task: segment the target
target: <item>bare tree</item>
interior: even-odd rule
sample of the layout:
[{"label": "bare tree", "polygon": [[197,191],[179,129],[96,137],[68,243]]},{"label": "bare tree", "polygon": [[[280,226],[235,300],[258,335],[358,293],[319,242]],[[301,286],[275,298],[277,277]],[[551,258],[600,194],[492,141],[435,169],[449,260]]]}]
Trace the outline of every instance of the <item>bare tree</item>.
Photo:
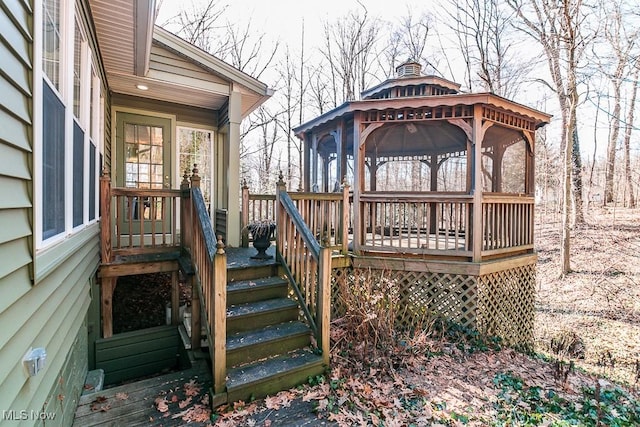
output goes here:
[{"label": "bare tree", "polygon": [[476,83],[483,90],[507,97],[511,97],[516,94],[523,81],[523,77],[531,70],[531,62],[523,61],[518,57],[515,42],[511,36],[512,28],[510,22],[514,14],[512,9],[505,9],[503,1],[499,0],[466,0],[460,1],[448,0],[448,14],[447,25],[455,32],[460,51],[465,62],[468,88],[473,90]]},{"label": "bare tree", "polygon": [[[177,34],[192,44],[216,56],[221,56],[229,49],[229,40],[221,35],[226,31],[226,24],[220,22],[228,6],[219,0],[209,0],[205,2],[191,0],[185,4],[176,15],[168,18],[166,22],[159,24],[163,26],[169,26],[177,28]],[[160,9],[162,2],[157,5]]]},{"label": "bare tree", "polygon": [[627,107],[627,116],[625,125],[624,146],[624,158],[625,190],[627,201],[627,206],[634,209],[636,206],[636,199],[634,195],[634,191],[633,182],[631,174],[631,152],[630,148],[632,131],[634,127],[634,114],[636,103],[640,72],[640,57],[636,57],[634,68],[631,77],[631,97]]},{"label": "bare tree", "polygon": [[572,204],[575,223],[583,222],[582,196],[581,159],[577,134],[577,109],[579,100],[578,83],[579,64],[586,48],[591,40],[582,34],[586,15],[585,6],[582,0],[565,0],[558,2],[551,2],[544,0],[507,0],[521,22],[520,29],[539,43],[545,54],[552,81],[549,85],[555,92],[561,109],[562,127],[561,147],[563,152],[563,204],[561,250],[561,275],[571,272],[570,261],[570,240],[571,208]]},{"label": "bare tree", "polygon": [[239,27],[228,21],[225,29],[228,40],[227,50],[222,53],[222,59],[228,60],[232,65],[256,78],[260,78],[265,71],[271,66],[278,51],[279,45],[278,40],[269,46],[266,41],[266,37],[265,33],[256,33],[252,23],[252,19],[249,18],[243,28]]},{"label": "bare tree", "polygon": [[620,128],[623,121],[621,116],[622,100],[621,88],[624,82],[624,78],[628,76],[631,55],[635,47],[638,30],[628,32],[624,17],[624,5],[621,0],[602,2],[601,7],[605,12],[607,23],[604,28],[604,35],[608,45],[607,51],[611,52],[612,56],[611,60],[613,69],[611,72],[605,72],[612,86],[613,109],[610,116],[610,136],[608,141],[606,159],[605,190],[604,204],[612,203],[615,197],[614,192],[614,173],[616,161],[616,153],[619,140]]},{"label": "bare tree", "polygon": [[324,22],[324,46],[319,50],[329,66],[333,88],[333,95],[334,107],[344,101],[356,99],[359,93],[368,86],[368,80],[371,76],[371,69],[374,63],[373,56],[378,24],[376,20],[369,17],[367,8],[360,2],[361,11],[352,11],[332,23]]}]

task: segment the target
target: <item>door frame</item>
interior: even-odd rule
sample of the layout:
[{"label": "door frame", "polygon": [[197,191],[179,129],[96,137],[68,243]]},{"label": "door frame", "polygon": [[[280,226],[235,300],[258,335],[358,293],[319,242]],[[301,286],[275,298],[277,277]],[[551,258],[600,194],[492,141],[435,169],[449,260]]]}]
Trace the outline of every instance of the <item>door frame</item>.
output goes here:
[{"label": "door frame", "polygon": [[[166,119],[170,120],[171,124],[170,134],[172,139],[170,145],[170,159],[169,172],[173,175],[176,167],[176,160],[175,156],[176,150],[176,116],[171,114],[161,113],[150,110],[141,109],[119,106],[112,106],[111,129],[112,140],[111,151],[111,181],[114,186],[117,181],[117,172],[124,174],[124,171],[118,171],[117,167],[121,159],[118,158],[118,152],[124,153],[124,140],[118,142],[117,135],[117,118],[119,113],[132,114],[147,116],[153,118]],[[174,178],[173,176],[170,182],[173,184]],[[124,183],[124,175],[123,180]]]},{"label": "door frame", "polygon": [[[124,143],[124,134],[119,138],[117,126],[118,126],[118,118],[119,114],[130,114],[144,116],[154,119],[168,120],[170,123],[169,133],[171,140],[169,144],[169,151],[168,156],[169,162],[167,170],[171,176],[169,182],[171,188],[174,178],[174,173],[176,162],[175,154],[176,150],[176,116],[171,114],[161,113],[151,110],[132,108],[120,106],[113,106],[111,120],[111,137],[112,141],[111,148],[111,182],[115,187],[119,181],[125,182],[125,170],[120,170],[119,166],[124,168],[124,158],[120,158],[120,154],[124,157],[125,150]],[[151,237],[144,235],[146,245],[146,239]],[[179,221],[179,217],[175,220]]]}]

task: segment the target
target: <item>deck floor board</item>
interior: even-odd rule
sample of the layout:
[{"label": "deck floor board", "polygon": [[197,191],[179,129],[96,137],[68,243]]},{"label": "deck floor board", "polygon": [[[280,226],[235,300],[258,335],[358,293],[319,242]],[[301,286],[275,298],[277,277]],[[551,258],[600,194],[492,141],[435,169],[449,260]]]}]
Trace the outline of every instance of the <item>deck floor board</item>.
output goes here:
[{"label": "deck floor board", "polygon": [[[99,426],[146,425],[178,426],[184,424],[182,417],[172,418],[177,413],[187,410],[195,404],[200,403],[201,399],[206,395],[211,385],[211,374],[205,359],[195,360],[193,367],[188,369],[113,387],[81,397],[76,413],[73,425],[79,427]],[[184,392],[184,385],[192,380],[196,382],[200,390],[197,396],[192,397],[191,403],[183,408],[179,408],[179,403],[187,398]],[[161,412],[157,409],[156,398],[167,398],[169,410],[165,412]],[[209,424],[206,422],[189,424],[196,426]]]}]

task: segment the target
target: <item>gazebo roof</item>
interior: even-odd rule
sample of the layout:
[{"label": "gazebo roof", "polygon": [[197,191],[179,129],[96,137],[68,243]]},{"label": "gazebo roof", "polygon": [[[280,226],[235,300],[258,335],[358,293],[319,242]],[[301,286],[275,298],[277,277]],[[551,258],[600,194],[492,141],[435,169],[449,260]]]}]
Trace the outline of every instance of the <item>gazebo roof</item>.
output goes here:
[{"label": "gazebo roof", "polygon": [[[416,120],[462,118],[463,115],[448,116],[444,113],[441,118],[435,110],[440,107],[449,108],[472,107],[476,105],[480,105],[495,109],[498,113],[503,112],[528,122],[527,127],[535,129],[549,122],[551,116],[542,112],[491,93],[459,93],[460,85],[444,78],[432,75],[421,75],[421,64],[410,59],[396,68],[396,78],[392,78],[366,90],[361,93],[361,100],[347,102],[293,129],[298,138],[302,138],[304,133],[316,133],[336,119],[351,119],[356,111],[364,112],[407,109],[408,114]],[[407,121],[405,114],[401,114],[396,117],[402,121]],[[430,113],[422,114],[421,109],[432,109]],[[434,113],[434,118],[427,115]],[[397,120],[393,117],[390,121]]]}]

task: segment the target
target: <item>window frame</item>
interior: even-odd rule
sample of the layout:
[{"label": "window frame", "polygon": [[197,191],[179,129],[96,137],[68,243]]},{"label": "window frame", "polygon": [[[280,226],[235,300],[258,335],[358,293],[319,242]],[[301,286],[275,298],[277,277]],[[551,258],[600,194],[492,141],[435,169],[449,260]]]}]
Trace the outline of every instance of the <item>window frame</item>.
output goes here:
[{"label": "window frame", "polygon": [[[44,54],[44,9],[46,0],[36,0],[34,7],[35,34],[34,39],[34,84],[34,216],[34,244],[36,253],[41,252],[96,223],[99,219],[99,178],[104,149],[104,85],[98,65],[99,53],[92,50],[89,42],[87,26],[83,15],[73,0],[59,0],[60,8],[60,47],[58,69],[59,91],[45,73]],[[64,229],[54,235],[44,236],[44,163],[44,84],[52,91],[64,108],[63,119],[65,156],[64,161]],[[81,36],[79,58],[79,73],[80,77],[78,118],[74,106],[74,74],[77,70],[74,55],[76,28]],[[81,161],[82,177],[82,192],[74,194],[74,157]],[[79,127],[82,131],[82,160],[74,151],[74,132]],[[74,218],[74,197],[82,197],[82,222],[78,221],[78,210]],[[96,156],[90,158],[91,150]],[[91,211],[94,215],[90,220]],[[92,183],[94,188],[89,188]],[[93,195],[93,200],[88,199]]]}]

